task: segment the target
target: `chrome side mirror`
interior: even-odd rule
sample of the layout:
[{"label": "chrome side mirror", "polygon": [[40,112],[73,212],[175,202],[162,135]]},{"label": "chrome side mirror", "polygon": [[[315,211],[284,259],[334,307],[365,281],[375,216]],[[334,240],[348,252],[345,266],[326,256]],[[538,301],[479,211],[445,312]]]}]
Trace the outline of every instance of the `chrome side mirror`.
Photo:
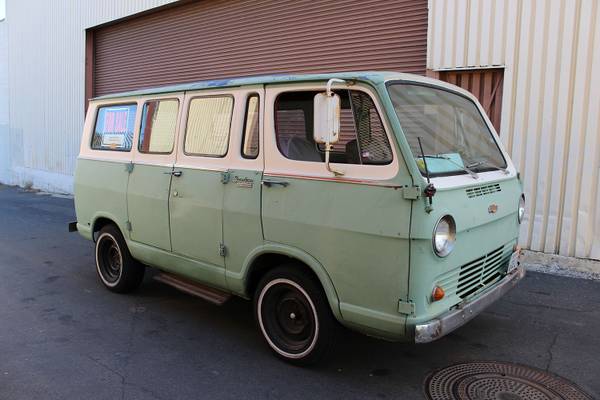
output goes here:
[{"label": "chrome side mirror", "polygon": [[341,101],[339,96],[331,91],[331,87],[334,82],[339,82],[346,83],[342,80],[333,78],[328,81],[326,92],[315,95],[314,100],[314,128],[313,137],[315,142],[325,144],[325,162],[327,170],[331,172],[336,176],[343,175],[343,172],[338,171],[331,169],[329,160],[332,144],[339,141],[340,125]]},{"label": "chrome side mirror", "polygon": [[336,94],[318,93],[314,98],[314,141],[317,143],[332,144],[338,142],[340,129],[340,114],[341,110],[340,103],[340,97]]}]

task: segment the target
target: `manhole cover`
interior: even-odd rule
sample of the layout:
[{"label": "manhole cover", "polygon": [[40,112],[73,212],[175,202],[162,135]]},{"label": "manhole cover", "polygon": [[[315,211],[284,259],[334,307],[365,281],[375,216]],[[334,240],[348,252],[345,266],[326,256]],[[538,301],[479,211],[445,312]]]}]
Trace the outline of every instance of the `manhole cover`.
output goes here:
[{"label": "manhole cover", "polygon": [[558,400],[562,399],[575,400],[591,400],[593,399],[572,383],[558,376],[527,366],[509,363],[489,361],[463,363],[454,365],[434,372],[428,376],[425,382],[425,392],[428,399],[433,400],[451,400],[455,399],[466,400]]}]

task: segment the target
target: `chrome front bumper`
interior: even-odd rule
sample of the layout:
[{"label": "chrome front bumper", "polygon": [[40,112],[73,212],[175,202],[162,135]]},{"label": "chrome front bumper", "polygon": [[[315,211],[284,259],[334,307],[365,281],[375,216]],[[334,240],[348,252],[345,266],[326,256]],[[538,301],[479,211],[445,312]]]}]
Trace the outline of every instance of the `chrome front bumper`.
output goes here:
[{"label": "chrome front bumper", "polygon": [[500,281],[490,289],[483,293],[478,297],[470,301],[460,303],[457,308],[449,311],[434,319],[415,326],[414,339],[416,343],[427,343],[438,339],[453,331],[473,318],[513,288],[525,275],[525,270],[520,266],[515,268],[510,272]]}]

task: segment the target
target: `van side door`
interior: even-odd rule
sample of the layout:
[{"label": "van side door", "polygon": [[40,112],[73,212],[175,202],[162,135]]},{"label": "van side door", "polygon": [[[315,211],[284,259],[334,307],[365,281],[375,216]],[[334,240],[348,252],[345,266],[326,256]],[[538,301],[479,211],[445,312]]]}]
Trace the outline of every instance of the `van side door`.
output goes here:
[{"label": "van side door", "polygon": [[263,243],[263,237],[261,221],[261,183],[263,167],[264,154],[262,142],[264,86],[245,87],[236,92],[236,101],[234,117],[236,121],[232,125],[236,127],[232,134],[229,156],[229,163],[226,179],[223,210],[223,234],[227,284],[232,291],[243,292],[242,268],[249,254]]},{"label": "van side door", "polygon": [[169,223],[169,193],[171,181],[171,174],[175,160],[175,147],[180,110],[183,100],[183,93],[171,95],[145,98],[140,101],[141,113],[138,138],[133,150],[133,163],[129,166],[130,174],[127,193],[127,199],[130,234],[130,240],[166,251],[171,251],[171,245]]},{"label": "van side door", "polygon": [[174,254],[194,261],[200,270],[195,274],[206,283],[220,287],[225,287],[223,240],[223,222],[222,211],[224,196],[224,181],[227,175],[228,164],[235,98],[231,91],[214,90],[202,91],[186,93],[184,103],[184,110],[179,141],[171,186],[170,204],[170,221],[172,248]]}]

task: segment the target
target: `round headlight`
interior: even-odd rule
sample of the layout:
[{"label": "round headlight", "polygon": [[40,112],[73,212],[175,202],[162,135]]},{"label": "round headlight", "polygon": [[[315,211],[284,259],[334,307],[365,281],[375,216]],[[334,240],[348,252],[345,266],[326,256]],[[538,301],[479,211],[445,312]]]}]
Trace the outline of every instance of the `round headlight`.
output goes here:
[{"label": "round headlight", "polygon": [[456,227],[454,219],[449,215],[444,215],[437,223],[434,229],[433,236],[433,248],[435,253],[440,257],[445,257],[453,250],[456,237]]},{"label": "round headlight", "polygon": [[518,219],[519,225],[522,221],[525,213],[525,198],[523,193],[520,197],[518,205]]}]

